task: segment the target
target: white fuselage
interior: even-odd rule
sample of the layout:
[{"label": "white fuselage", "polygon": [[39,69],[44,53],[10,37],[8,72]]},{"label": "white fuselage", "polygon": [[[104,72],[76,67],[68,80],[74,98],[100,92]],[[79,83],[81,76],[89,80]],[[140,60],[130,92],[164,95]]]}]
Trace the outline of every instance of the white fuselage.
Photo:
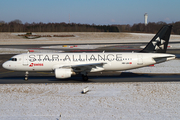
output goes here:
[{"label": "white fuselage", "polygon": [[[106,53],[26,53],[13,56],[10,60],[4,63],[3,66],[5,69],[17,71],[53,71],[57,68],[64,66],[80,65],[94,63],[101,63],[99,62],[105,63],[101,69],[93,69],[89,72],[106,71],[118,71],[137,68],[146,66],[162,62],[173,59],[175,59],[175,55],[171,54],[150,53],[136,53],[116,52],[108,52]],[[155,58],[163,58],[159,61],[154,59]]]}]

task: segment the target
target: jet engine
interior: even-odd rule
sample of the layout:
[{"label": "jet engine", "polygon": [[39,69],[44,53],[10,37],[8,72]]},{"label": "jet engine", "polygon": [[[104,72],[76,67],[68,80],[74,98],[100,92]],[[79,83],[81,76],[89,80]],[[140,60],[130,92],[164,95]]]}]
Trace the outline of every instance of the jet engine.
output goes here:
[{"label": "jet engine", "polygon": [[63,69],[55,69],[55,77],[60,79],[69,78],[70,78],[72,74],[72,70],[70,69],[65,69],[61,68]]}]

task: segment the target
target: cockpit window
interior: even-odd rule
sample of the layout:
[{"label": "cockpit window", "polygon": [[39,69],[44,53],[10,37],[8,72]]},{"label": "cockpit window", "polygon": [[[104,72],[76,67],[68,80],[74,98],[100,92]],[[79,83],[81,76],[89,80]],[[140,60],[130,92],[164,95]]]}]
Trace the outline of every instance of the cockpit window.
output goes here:
[{"label": "cockpit window", "polygon": [[10,61],[17,61],[17,58],[11,58]]}]

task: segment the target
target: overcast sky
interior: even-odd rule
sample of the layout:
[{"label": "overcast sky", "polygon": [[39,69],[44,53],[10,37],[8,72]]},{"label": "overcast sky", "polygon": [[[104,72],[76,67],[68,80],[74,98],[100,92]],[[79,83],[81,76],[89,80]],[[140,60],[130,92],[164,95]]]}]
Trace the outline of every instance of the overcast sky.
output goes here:
[{"label": "overcast sky", "polygon": [[148,12],[148,22],[154,22],[163,21],[169,23],[173,22],[180,21],[180,0],[0,0],[0,20],[7,22],[17,19],[21,20],[23,23],[28,22],[30,23],[35,22],[42,22],[46,23],[51,22],[64,22],[69,23],[69,15],[70,17],[70,22],[86,24],[106,25],[117,24],[125,24],[144,23],[144,14]]}]

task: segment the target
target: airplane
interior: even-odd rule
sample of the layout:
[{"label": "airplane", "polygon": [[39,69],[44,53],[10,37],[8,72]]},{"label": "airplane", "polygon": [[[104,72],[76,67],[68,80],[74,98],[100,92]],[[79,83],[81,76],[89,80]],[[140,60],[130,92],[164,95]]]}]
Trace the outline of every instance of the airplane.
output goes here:
[{"label": "airplane", "polygon": [[113,71],[119,71],[133,69],[148,66],[175,59],[175,55],[171,54],[166,54],[167,47],[171,33],[172,25],[164,25],[146,46],[144,49],[138,52],[106,52],[84,53],[32,53],[30,52],[17,55],[14,56],[9,60],[2,64],[2,67],[8,70],[19,71],[23,71],[25,72],[25,76],[24,80],[28,81],[28,76],[30,71],[39,71],[44,72],[48,71],[50,72],[54,72],[57,79],[62,79],[69,78],[73,75],[80,74],[82,74],[82,79],[87,82],[88,78],[87,74],[90,72]]}]

